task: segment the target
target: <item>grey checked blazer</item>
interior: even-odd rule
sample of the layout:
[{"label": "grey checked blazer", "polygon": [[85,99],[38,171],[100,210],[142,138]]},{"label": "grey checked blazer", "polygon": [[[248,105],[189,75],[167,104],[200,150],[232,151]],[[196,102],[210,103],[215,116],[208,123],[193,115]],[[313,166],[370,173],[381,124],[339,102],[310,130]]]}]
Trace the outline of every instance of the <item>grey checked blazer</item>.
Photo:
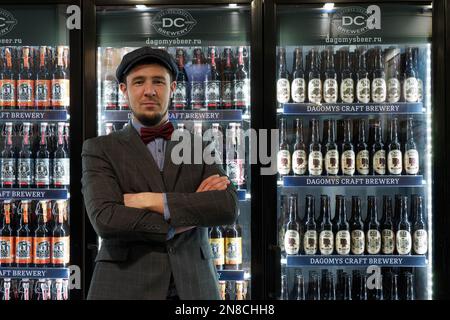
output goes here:
[{"label": "grey checked blazer", "polygon": [[[82,182],[82,191],[88,216],[97,234],[103,239],[101,248],[96,258],[96,264],[89,292],[88,299],[166,299],[171,275],[173,276],[178,295],[182,299],[219,299],[217,277],[208,240],[207,226],[231,224],[237,217],[237,197],[235,188],[231,185],[224,191],[195,192],[202,181],[213,174],[225,175],[220,165],[192,164],[175,165],[171,160],[170,153],[176,142],[167,141],[163,174],[160,172],[151,154],[131,124],[123,129],[106,136],[89,139],[84,142],[82,154],[83,173]],[[166,192],[168,205],[171,216],[170,225],[174,227],[194,225],[198,227],[177,235],[170,240],[166,240],[169,225],[161,215],[142,209],[137,209],[124,206],[123,193]]]}]

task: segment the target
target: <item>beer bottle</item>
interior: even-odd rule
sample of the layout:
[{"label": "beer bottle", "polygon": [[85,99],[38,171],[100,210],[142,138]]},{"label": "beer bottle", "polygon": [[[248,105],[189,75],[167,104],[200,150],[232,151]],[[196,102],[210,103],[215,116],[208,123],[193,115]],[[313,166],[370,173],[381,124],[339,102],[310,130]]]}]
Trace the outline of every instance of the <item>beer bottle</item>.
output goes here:
[{"label": "beer bottle", "polygon": [[365,224],[366,234],[366,246],[368,254],[379,254],[381,249],[381,237],[377,211],[376,196],[368,196],[368,200],[367,215]]},{"label": "beer bottle", "polygon": [[387,90],[387,99],[389,103],[395,103],[399,101],[401,96],[401,91],[400,78],[398,68],[398,59],[399,58],[395,57],[392,60],[392,65],[388,71]]},{"label": "beer bottle", "polygon": [[284,244],[285,251],[287,255],[295,255],[299,253],[300,245],[300,227],[298,222],[297,207],[297,194],[291,194],[288,199],[289,215],[289,219],[287,222],[285,227]]},{"label": "beer bottle", "polygon": [[361,301],[365,301],[368,300],[367,285],[366,287],[368,276],[365,274],[361,276],[361,283],[359,297]]},{"label": "beer bottle", "polygon": [[361,283],[361,272],[358,270],[352,270],[352,275],[351,282],[352,286],[351,288],[352,296],[352,300],[362,300],[360,299],[361,287],[360,289]]},{"label": "beer bottle", "polygon": [[32,235],[31,231],[29,227],[29,220],[30,200],[22,200],[19,209],[19,214],[20,216],[18,228],[16,232],[15,244],[15,248],[16,255],[15,260],[17,267],[30,267],[33,261],[32,239]]},{"label": "beer bottle", "polygon": [[244,281],[239,281],[239,280],[234,284],[236,285],[235,294],[235,300],[245,300],[245,286]]},{"label": "beer bottle", "polygon": [[278,244],[280,248],[282,256],[285,256],[286,252],[285,251],[284,243],[284,239],[286,231],[286,224],[289,219],[289,214],[288,199],[287,195],[281,194],[280,197],[280,210],[278,214],[278,219],[277,223],[278,229]]},{"label": "beer bottle", "polygon": [[16,96],[17,84],[12,61],[13,61],[13,47],[5,47],[4,50],[3,68],[0,71],[0,109],[9,110],[15,108],[16,104]]},{"label": "beer bottle", "polygon": [[0,210],[2,224],[0,230],[0,267],[12,267],[14,263],[14,259],[15,255],[14,250],[14,233],[12,223],[12,215],[13,207],[10,200],[4,200],[1,206]]},{"label": "beer bottle", "polygon": [[219,73],[217,69],[216,61],[217,55],[216,47],[210,47],[209,51],[210,69],[206,75],[205,84],[205,105],[208,110],[213,110],[219,108],[220,104],[220,88],[221,86],[220,81],[220,77]]},{"label": "beer bottle", "polygon": [[19,188],[28,188],[33,185],[34,173],[34,162],[32,150],[30,144],[30,133],[31,123],[25,122],[22,126],[22,134],[23,138],[22,142],[22,146],[19,152],[18,157],[17,180]]},{"label": "beer bottle", "polygon": [[366,142],[365,127],[365,119],[358,119],[359,128],[358,137],[358,142],[356,146],[356,168],[359,175],[369,175],[369,153],[368,146]]},{"label": "beer bottle", "polygon": [[305,102],[306,83],[305,82],[305,72],[303,68],[303,53],[300,48],[296,48],[294,52],[294,69],[292,78],[291,91],[292,98],[293,102],[297,103],[301,103]]},{"label": "beer bottle", "polygon": [[366,69],[366,57],[365,52],[362,48],[359,52],[359,66],[358,70],[356,74],[357,81],[356,94],[358,102],[363,103],[370,103],[370,81],[368,72]]},{"label": "beer bottle", "polygon": [[173,97],[172,103],[175,110],[182,110],[187,108],[188,104],[188,86],[189,84],[187,74],[185,68],[185,51],[181,48],[176,48],[176,58],[178,69],[178,73],[176,81],[176,88]]},{"label": "beer bottle", "polygon": [[401,147],[400,143],[398,139],[398,120],[399,119],[395,118],[391,120],[390,131],[390,142],[387,147],[388,159],[388,173],[392,175],[400,175],[402,172],[402,154]]},{"label": "beer bottle", "polygon": [[400,203],[400,220],[397,227],[396,239],[396,243],[397,251],[399,255],[410,255],[412,246],[411,231],[411,226],[408,219],[407,202],[408,197],[402,195]]},{"label": "beer bottle", "polygon": [[354,103],[354,79],[353,81],[354,76],[350,67],[350,60],[348,47],[341,51],[342,63],[340,94],[341,101],[344,103]]},{"label": "beer bottle", "polygon": [[351,253],[355,255],[360,255],[364,253],[365,249],[365,240],[364,227],[361,216],[361,200],[359,196],[352,196],[352,213],[351,217],[349,221],[349,225],[351,236]]},{"label": "beer bottle", "polygon": [[51,296],[50,289],[48,286],[46,279],[38,279],[35,284],[34,293],[35,299],[38,300],[50,300]]},{"label": "beer bottle", "polygon": [[280,141],[278,154],[277,159],[277,163],[278,173],[280,177],[287,175],[289,175],[291,167],[291,157],[288,139],[287,138],[287,124],[285,118],[280,118]]},{"label": "beer bottle", "polygon": [[219,226],[213,226],[210,231],[209,234],[209,239],[210,245],[212,250],[214,263],[217,270],[221,270],[223,269],[224,261],[224,237],[222,228]]},{"label": "beer bottle", "polygon": [[64,140],[65,148],[67,151],[69,158],[70,156],[70,123],[68,122],[65,123],[64,134]]},{"label": "beer bottle", "polygon": [[328,280],[329,278],[328,293],[328,300],[336,300],[336,292],[335,283],[335,279],[332,273],[330,271],[329,275]]},{"label": "beer bottle", "polygon": [[405,296],[405,300],[415,300],[415,295],[414,278],[414,274],[407,272],[406,274],[405,272],[406,284],[406,289]]},{"label": "beer bottle", "polygon": [[423,255],[427,253],[428,249],[428,240],[427,225],[424,219],[423,214],[423,196],[417,196],[414,198],[415,204],[414,208],[415,212],[414,214],[415,220],[413,227],[413,244],[414,254]]},{"label": "beer bottle", "polygon": [[286,52],[285,48],[281,47],[278,50],[278,63],[277,82],[276,86],[277,94],[277,100],[278,104],[288,103],[290,98],[290,75],[287,69],[286,64]]},{"label": "beer bottle", "polygon": [[238,60],[237,69],[235,73],[234,80],[234,104],[237,109],[242,110],[244,114],[250,105],[250,85],[249,76],[244,63],[244,47],[238,47]]},{"label": "beer bottle", "polygon": [[30,279],[24,278],[19,281],[18,290],[18,300],[23,301],[28,301],[32,299],[32,290],[31,286]]},{"label": "beer bottle", "polygon": [[2,188],[12,188],[15,186],[16,174],[16,162],[15,155],[12,138],[13,130],[13,122],[6,122],[4,127],[5,135],[4,146],[1,152],[0,165],[1,163],[1,174],[0,179]]},{"label": "beer bottle", "polygon": [[382,131],[381,124],[380,120],[376,120],[373,125],[374,125],[374,132],[375,140],[372,146],[371,150],[372,156],[371,154],[372,163],[371,168],[372,166],[372,171],[374,175],[384,175],[386,171],[386,153],[384,149],[384,144],[382,138]]},{"label": "beer bottle", "polygon": [[321,299],[320,285],[319,278],[318,274],[314,271],[310,271],[309,277],[308,290],[308,300],[316,300],[316,301]]},{"label": "beer bottle", "polygon": [[390,300],[395,301],[399,300],[398,289],[398,275],[396,274],[391,274],[390,281],[390,292],[389,297],[390,295]]},{"label": "beer bottle", "polygon": [[51,85],[52,87],[52,97],[51,99],[53,109],[67,109],[70,104],[70,81],[68,75],[64,69],[63,62],[63,54],[64,46],[57,46],[57,64],[55,70],[52,75]]},{"label": "beer bottle", "polygon": [[405,146],[404,151],[404,165],[406,174],[410,175],[414,175],[418,174],[419,170],[419,155],[416,144],[414,139],[413,126],[413,119],[408,117],[407,122],[407,134]]},{"label": "beer bottle", "polygon": [[51,240],[50,233],[47,227],[47,201],[39,201],[36,207],[36,211],[37,223],[36,227],[34,231],[33,246],[34,252],[33,257],[34,267],[45,267],[49,265],[51,260]]},{"label": "beer bottle", "polygon": [[222,63],[224,64],[222,75],[221,83],[222,87],[221,91],[222,95],[222,109],[230,109],[233,107],[234,87],[234,75],[232,66],[232,62],[233,58],[232,55],[232,51],[230,47],[225,47],[222,57],[226,61]]},{"label": "beer bottle", "polygon": [[327,124],[328,137],[328,141],[326,141],[324,153],[325,153],[325,170],[328,175],[337,175],[339,171],[339,154],[338,147],[335,141],[336,139],[336,124],[335,120],[327,120],[328,126]]},{"label": "beer bottle", "polygon": [[411,102],[409,103],[417,102],[418,98],[418,74],[414,66],[413,55],[413,51],[411,47],[406,48],[405,60],[406,62],[405,70],[403,76],[403,98],[405,102]]},{"label": "beer bottle", "polygon": [[419,48],[417,47],[412,48],[413,54],[414,68],[416,71],[418,87],[418,102],[422,102],[423,100],[423,82],[421,78],[420,79],[419,64],[418,65]]},{"label": "beer bottle", "polygon": [[17,106],[21,109],[28,109],[34,106],[34,95],[35,85],[34,76],[30,64],[30,47],[26,46],[22,48],[22,56],[20,62],[20,67],[17,79],[17,91],[18,89],[17,98]]},{"label": "beer bottle", "polygon": [[395,244],[395,231],[393,218],[392,205],[392,200],[391,196],[385,195],[383,197],[383,214],[380,223],[381,227],[382,239],[381,252],[384,254],[394,254]]},{"label": "beer bottle", "polygon": [[237,188],[243,188],[245,181],[244,162],[245,164],[245,151],[243,147],[241,133],[242,133],[239,129],[237,123],[230,123],[226,133],[226,158],[227,174],[230,180]]},{"label": "beer bottle", "polygon": [[54,161],[53,167],[53,171],[54,187],[57,188],[68,188],[70,183],[70,159],[64,143],[63,136],[64,132],[65,124],[64,122],[59,122],[58,125],[58,134],[57,132],[58,137],[57,148],[54,153],[53,157]]},{"label": "beer bottle", "polygon": [[321,195],[321,209],[322,221],[320,221],[319,245],[319,250],[322,255],[329,255],[333,253],[334,249],[334,241],[333,226],[330,219],[330,201],[329,196],[325,195]]},{"label": "beer bottle", "polygon": [[296,140],[293,149],[292,162],[292,167],[294,175],[302,175],[306,174],[307,166],[307,153],[303,135],[303,124],[302,120],[297,118],[295,121],[295,134]]},{"label": "beer bottle", "polygon": [[343,300],[352,300],[352,294],[351,277],[349,273],[344,272],[343,277]]},{"label": "beer bottle", "polygon": [[318,240],[317,233],[317,229],[315,219],[315,208],[314,197],[311,195],[306,195],[306,210],[305,214],[306,218],[304,229],[304,236],[303,245],[304,253],[308,255],[315,255],[317,251],[317,244]]},{"label": "beer bottle", "polygon": [[375,290],[374,294],[374,300],[384,300],[384,295],[383,280],[383,276],[381,273],[379,276],[378,274],[379,280],[379,285],[376,286],[374,290]]},{"label": "beer bottle", "polygon": [[320,140],[319,133],[319,122],[316,118],[311,120],[312,125],[311,136],[311,142],[309,146],[309,153],[308,166],[309,174],[315,176],[320,176],[322,173],[323,158],[322,156]]},{"label": "beer bottle", "polygon": [[355,154],[352,142],[351,130],[351,126],[352,122],[349,118],[344,121],[344,141],[342,145],[342,150],[341,163],[342,171],[343,175],[347,175],[351,176],[354,175],[355,169]]},{"label": "beer bottle", "polygon": [[338,96],[338,89],[337,76],[334,65],[334,56],[332,47],[325,50],[325,67],[323,87],[323,95],[325,103],[336,103]]},{"label": "beer bottle", "polygon": [[104,75],[102,81],[102,98],[103,106],[105,110],[117,110],[118,94],[118,85],[114,74],[113,57],[113,47],[107,47],[104,52],[105,56],[105,70]]},{"label": "beer bottle", "polygon": [[336,252],[340,255],[349,255],[351,248],[351,239],[349,229],[349,225],[347,221],[346,210],[345,197],[340,195],[336,195],[336,215],[339,217],[335,228],[336,232]]},{"label": "beer bottle", "polygon": [[236,222],[231,225],[227,226],[225,233],[225,269],[234,270],[238,270],[242,268],[242,233],[240,225]]},{"label": "beer bottle", "polygon": [[36,153],[35,172],[35,181],[37,188],[49,188],[50,182],[50,154],[48,150],[47,143],[47,131],[48,123],[42,122],[40,125],[40,139],[39,148]]},{"label": "beer bottle", "polygon": [[220,300],[226,300],[226,281],[220,280],[218,282],[219,284],[219,288]]},{"label": "beer bottle", "polygon": [[281,277],[281,285],[280,300],[289,300],[289,294],[288,289],[287,276],[286,274],[282,274]]},{"label": "beer bottle", "polygon": [[310,68],[308,76],[308,102],[316,104],[320,104],[322,97],[322,84],[320,74],[320,69],[318,66],[318,55],[317,50],[313,48],[310,52]]},{"label": "beer bottle", "polygon": [[47,66],[47,47],[42,45],[39,49],[39,69],[36,74],[35,87],[35,100],[36,106],[38,110],[42,110],[49,109],[51,104],[50,97],[51,88],[50,77]]},{"label": "beer bottle", "polygon": [[372,75],[372,100],[377,103],[381,103],[386,101],[386,84],[384,68],[384,64],[382,56],[381,48],[377,47],[375,50],[375,64],[374,69]]},{"label": "beer bottle", "polygon": [[296,300],[305,300],[306,298],[305,289],[304,278],[302,274],[297,274],[296,277]]},{"label": "beer bottle", "polygon": [[51,256],[51,263],[53,267],[64,267],[68,266],[70,258],[70,237],[69,230],[65,222],[65,217],[67,209],[67,204],[65,200],[56,200],[57,219],[55,223],[54,227],[52,231],[51,248],[52,255]]}]

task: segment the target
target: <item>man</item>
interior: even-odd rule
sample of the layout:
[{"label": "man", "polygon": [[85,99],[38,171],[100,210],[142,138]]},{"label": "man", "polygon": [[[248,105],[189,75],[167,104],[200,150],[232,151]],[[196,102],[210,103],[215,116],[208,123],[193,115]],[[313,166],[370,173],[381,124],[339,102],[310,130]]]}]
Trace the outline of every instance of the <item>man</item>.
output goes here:
[{"label": "man", "polygon": [[96,265],[87,299],[218,299],[217,275],[213,264],[206,226],[231,224],[237,217],[237,200],[236,191],[225,175],[220,165],[192,164],[175,165],[171,158],[171,151],[178,142],[169,140],[174,127],[168,120],[168,109],[171,97],[176,87],[177,66],[172,57],[163,50],[143,47],[125,55],[115,74],[120,84],[120,89],[128,99],[133,115],[131,123],[123,129],[109,135],[86,140],[83,146],[82,158],[83,164],[82,190],[88,215],[95,230],[103,241],[96,259]]}]

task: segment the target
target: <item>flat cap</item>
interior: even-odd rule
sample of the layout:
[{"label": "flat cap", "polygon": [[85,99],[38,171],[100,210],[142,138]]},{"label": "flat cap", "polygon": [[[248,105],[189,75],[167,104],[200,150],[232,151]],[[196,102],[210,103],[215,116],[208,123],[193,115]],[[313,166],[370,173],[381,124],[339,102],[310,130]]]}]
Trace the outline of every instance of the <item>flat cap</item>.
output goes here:
[{"label": "flat cap", "polygon": [[138,64],[147,63],[154,63],[159,64],[167,68],[172,75],[174,80],[176,80],[178,72],[178,68],[176,63],[172,56],[166,51],[161,49],[154,49],[150,47],[146,46],[135,50],[128,53],[124,55],[121,62],[117,68],[116,73],[116,77],[119,83],[125,82],[125,77],[132,68]]}]

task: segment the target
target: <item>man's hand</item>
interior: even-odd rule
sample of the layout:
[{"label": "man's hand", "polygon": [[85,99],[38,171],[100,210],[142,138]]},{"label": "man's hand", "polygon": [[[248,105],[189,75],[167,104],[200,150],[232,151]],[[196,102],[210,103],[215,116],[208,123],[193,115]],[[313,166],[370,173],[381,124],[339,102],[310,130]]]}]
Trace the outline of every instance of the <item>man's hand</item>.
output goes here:
[{"label": "man's hand", "polygon": [[209,177],[202,181],[202,182],[196,191],[196,192],[213,191],[221,191],[226,190],[230,182],[226,176],[222,176],[222,177],[217,174]]},{"label": "man's hand", "polygon": [[143,193],[128,194],[124,194],[124,206],[131,207],[141,209],[146,209],[158,213],[163,214],[164,212],[163,196],[162,193],[142,192]]}]

